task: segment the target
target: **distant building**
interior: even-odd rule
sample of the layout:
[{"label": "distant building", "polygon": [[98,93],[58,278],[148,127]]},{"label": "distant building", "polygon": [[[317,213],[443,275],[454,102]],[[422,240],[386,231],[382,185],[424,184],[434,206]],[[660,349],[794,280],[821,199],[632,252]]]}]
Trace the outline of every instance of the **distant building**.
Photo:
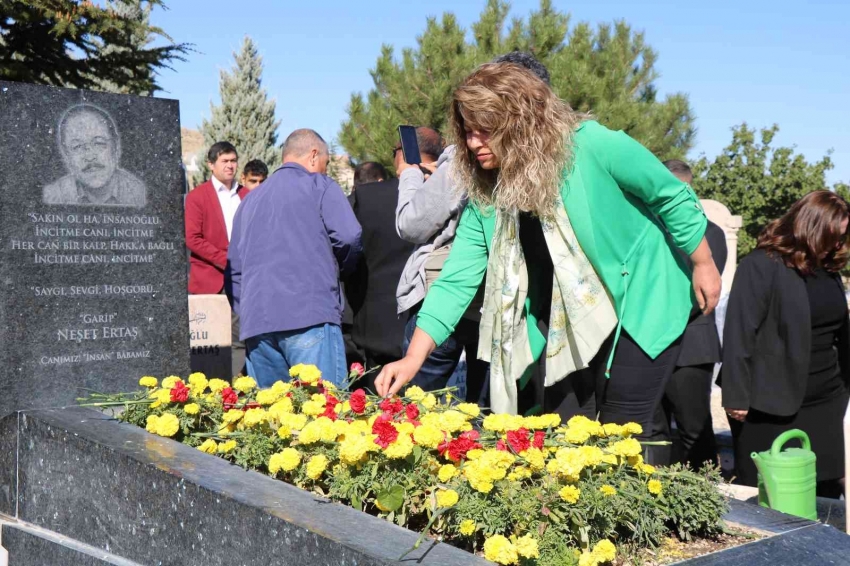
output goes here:
[{"label": "distant building", "polygon": [[190,190],[194,188],[193,179],[194,174],[200,171],[200,164],[198,161],[204,148],[204,143],[203,136],[199,131],[181,127],[182,162],[186,171],[187,180]]}]

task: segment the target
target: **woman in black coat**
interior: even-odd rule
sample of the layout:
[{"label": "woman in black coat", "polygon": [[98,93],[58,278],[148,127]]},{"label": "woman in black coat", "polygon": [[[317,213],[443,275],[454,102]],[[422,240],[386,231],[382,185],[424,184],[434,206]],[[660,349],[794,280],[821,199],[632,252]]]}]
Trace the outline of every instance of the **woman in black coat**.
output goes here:
[{"label": "woman in black coat", "polygon": [[750,455],[769,449],[775,438],[787,430],[797,428],[807,432],[817,457],[818,495],[838,498],[843,490],[844,464],[843,419],[848,403],[848,383],[850,379],[850,336],[845,292],[839,273],[848,261],[848,225],[850,206],[843,198],[829,191],[816,191],[802,198],[781,218],[770,223],[760,235],[757,249],[740,262],[731,292],[725,322],[722,376],[723,405],[729,417],[735,448],[736,475],[740,484],[757,485],[757,471]]}]

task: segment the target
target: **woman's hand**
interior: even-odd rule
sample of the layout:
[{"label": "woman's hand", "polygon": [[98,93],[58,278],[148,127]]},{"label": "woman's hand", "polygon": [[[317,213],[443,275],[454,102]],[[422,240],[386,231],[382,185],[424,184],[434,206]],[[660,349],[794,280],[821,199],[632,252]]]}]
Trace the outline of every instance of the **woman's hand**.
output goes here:
[{"label": "woman's hand", "polygon": [[408,356],[398,361],[385,365],[375,380],[375,385],[379,396],[384,397],[389,397],[397,393],[409,382],[415,377],[422,365],[419,361]]},{"label": "woman's hand", "polygon": [[704,315],[710,314],[718,304],[720,296],[722,284],[721,276],[714,262],[707,240],[704,238],[691,256],[693,263],[692,283],[699,307]]},{"label": "woman's hand", "polygon": [[729,418],[736,420],[740,422],[744,422],[748,413],[748,410],[729,409],[725,409],[726,412]]}]

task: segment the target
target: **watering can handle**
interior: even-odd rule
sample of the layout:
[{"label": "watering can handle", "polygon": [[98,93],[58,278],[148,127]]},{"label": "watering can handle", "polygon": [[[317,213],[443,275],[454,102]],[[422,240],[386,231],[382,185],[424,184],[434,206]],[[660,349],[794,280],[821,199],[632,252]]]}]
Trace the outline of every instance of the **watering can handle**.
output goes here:
[{"label": "watering can handle", "polygon": [[793,429],[788,431],[787,431],[776,438],[771,447],[771,455],[774,456],[778,455],[781,451],[782,447],[790,440],[796,439],[800,439],[804,450],[811,451],[811,446],[809,436],[804,431],[797,429]]}]

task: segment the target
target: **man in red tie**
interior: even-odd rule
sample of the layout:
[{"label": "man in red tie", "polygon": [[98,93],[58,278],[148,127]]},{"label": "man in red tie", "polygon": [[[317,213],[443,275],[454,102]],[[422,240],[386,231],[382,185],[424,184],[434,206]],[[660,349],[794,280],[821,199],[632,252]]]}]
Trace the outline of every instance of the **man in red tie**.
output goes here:
[{"label": "man in red tie", "polygon": [[[231,143],[224,141],[213,144],[208,151],[208,166],[212,173],[210,179],[187,194],[185,205],[185,232],[186,244],[190,252],[189,294],[222,294],[224,287],[224,275],[233,220],[240,202],[250,192],[235,181],[238,164],[238,155],[236,149]],[[239,318],[233,311],[232,316],[232,375],[244,374],[245,360],[245,345],[239,339]]]}]

